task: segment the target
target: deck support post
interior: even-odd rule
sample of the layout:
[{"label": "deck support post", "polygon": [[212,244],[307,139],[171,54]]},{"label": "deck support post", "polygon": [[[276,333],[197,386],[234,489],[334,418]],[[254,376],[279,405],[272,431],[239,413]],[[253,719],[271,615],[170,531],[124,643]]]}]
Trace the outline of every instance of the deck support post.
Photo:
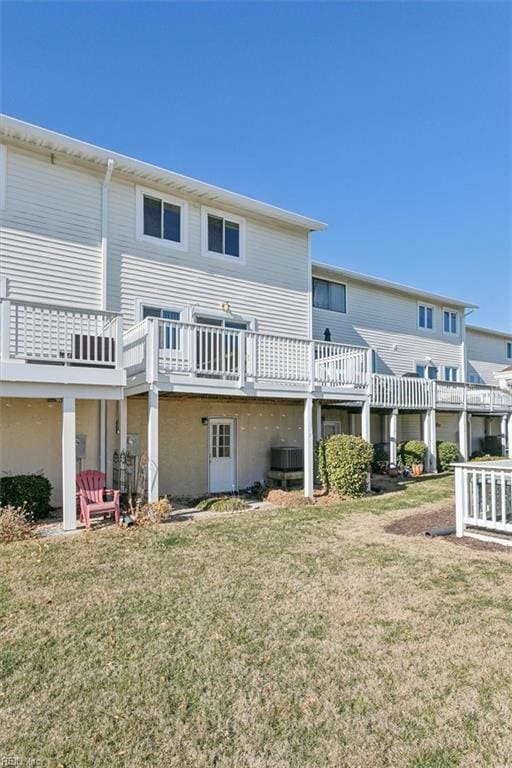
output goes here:
[{"label": "deck support post", "polygon": [[508,458],[512,459],[512,414],[511,412],[508,416],[507,436],[508,452]]},{"label": "deck support post", "polygon": [[127,449],[127,398],[123,397],[120,401],[119,399],[118,408],[119,448],[119,453],[123,452],[126,453]]},{"label": "deck support post", "polygon": [[314,451],[313,428],[313,399],[309,397],[304,400],[304,496],[308,498],[313,497],[314,485]]},{"label": "deck support post", "polygon": [[467,411],[464,410],[459,413],[459,450],[464,460],[467,461],[468,459],[468,416]]},{"label": "deck support post", "polygon": [[314,404],[315,412],[315,440],[317,444],[323,437],[322,432],[322,405],[320,400],[316,400]]},{"label": "deck support post", "polygon": [[425,459],[425,471],[433,473],[437,471],[437,459],[436,436],[436,413],[435,409],[429,409],[424,413],[423,424],[423,439],[427,447]]},{"label": "deck support post", "polygon": [[508,415],[506,414],[501,417],[501,425],[500,429],[502,448],[502,455],[505,456],[507,455],[507,444],[508,442],[507,437]]},{"label": "deck support post", "polygon": [[148,392],[148,459],[147,472],[148,494],[148,501],[153,502],[158,501],[159,497],[159,395],[158,388],[152,384]]},{"label": "deck support post", "polygon": [[106,466],[107,462],[106,451],[106,436],[107,430],[106,426],[107,412],[107,404],[105,400],[100,400],[99,429],[99,467],[101,472],[106,473]]},{"label": "deck support post", "polygon": [[389,417],[389,455],[390,467],[395,468],[397,464],[397,452],[398,442],[397,438],[398,432],[398,409],[393,409]]},{"label": "deck support post", "polygon": [[74,397],[64,397],[62,401],[62,494],[63,530],[76,530],[76,402]]},{"label": "deck support post", "polygon": [[370,402],[369,398],[363,402],[361,414],[361,435],[367,442],[371,442],[371,434],[370,411]]}]

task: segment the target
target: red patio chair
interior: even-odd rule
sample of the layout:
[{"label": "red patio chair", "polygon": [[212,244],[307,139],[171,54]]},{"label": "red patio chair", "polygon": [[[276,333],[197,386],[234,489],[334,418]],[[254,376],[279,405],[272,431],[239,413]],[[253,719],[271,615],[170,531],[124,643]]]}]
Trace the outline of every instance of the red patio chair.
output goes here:
[{"label": "red patio chair", "polygon": [[[105,474],[96,470],[85,470],[76,475],[76,483],[80,501],[80,520],[85,523],[87,529],[91,528],[91,516],[101,516],[105,517],[109,513],[113,513],[115,523],[118,524],[120,513],[120,490],[105,489]],[[104,499],[107,494],[112,497],[109,501]]]}]

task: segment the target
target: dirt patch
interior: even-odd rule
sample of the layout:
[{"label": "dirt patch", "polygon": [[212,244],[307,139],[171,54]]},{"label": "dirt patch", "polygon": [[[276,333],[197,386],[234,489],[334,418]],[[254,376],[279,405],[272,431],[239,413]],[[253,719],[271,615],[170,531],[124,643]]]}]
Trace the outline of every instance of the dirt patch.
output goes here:
[{"label": "dirt patch", "polygon": [[[455,508],[451,503],[440,506],[438,509],[427,512],[418,512],[391,523],[383,529],[388,533],[406,536],[424,536],[425,532],[433,528],[443,528],[455,525]],[[483,541],[469,537],[458,538],[454,535],[440,537],[443,541],[477,550],[506,553],[512,556],[512,549],[496,543]]]},{"label": "dirt patch", "polygon": [[293,490],[287,491],[280,489],[270,489],[264,496],[265,501],[275,506],[292,508],[316,505],[320,505],[339,504],[347,500],[347,497],[332,493],[325,493],[323,490],[315,489],[313,499],[305,497],[302,490]]}]

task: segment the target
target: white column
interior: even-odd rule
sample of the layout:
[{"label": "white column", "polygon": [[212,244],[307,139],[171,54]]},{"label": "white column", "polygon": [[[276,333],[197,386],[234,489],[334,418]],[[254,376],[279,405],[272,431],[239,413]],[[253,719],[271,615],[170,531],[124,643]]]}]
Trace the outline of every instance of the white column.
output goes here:
[{"label": "white column", "polygon": [[430,430],[431,421],[430,414],[430,410],[427,410],[423,416],[423,440],[427,446],[426,450],[425,459],[425,467],[424,465],[425,472],[430,472],[431,460],[430,445],[431,447]]},{"label": "white column", "polygon": [[468,422],[468,456],[471,456],[472,452],[472,414],[468,413],[468,418],[467,416]]},{"label": "white column", "polygon": [[510,413],[508,417],[507,442],[508,444],[508,457],[512,459],[512,413]]},{"label": "white column", "polygon": [[314,454],[313,425],[312,415],[313,407],[313,398],[306,398],[304,402],[304,497],[313,497],[314,481],[314,468],[313,470]]},{"label": "white column", "polygon": [[119,400],[118,407],[119,433],[119,452],[126,452],[127,448],[127,398],[123,398],[122,400]]},{"label": "white column", "polygon": [[430,421],[431,419],[430,428],[430,471],[436,474],[437,470],[437,430],[436,417],[437,415],[435,407],[430,412]]},{"label": "white column", "polygon": [[393,409],[389,418],[389,443],[390,467],[396,467],[397,461],[397,451],[398,441],[397,437],[398,433],[398,409]]},{"label": "white column", "polygon": [[361,414],[361,435],[367,442],[371,442],[370,410],[370,400],[368,399],[363,402]]},{"label": "white column", "polygon": [[99,430],[99,467],[101,472],[106,473],[106,466],[107,462],[106,457],[106,430],[107,408],[106,400],[100,400],[100,413],[99,417],[100,421]]},{"label": "white column", "polygon": [[459,450],[464,460],[467,461],[469,456],[468,445],[468,416],[467,412],[463,410],[459,415]]},{"label": "white column", "polygon": [[502,443],[502,452],[503,456],[507,456],[507,434],[508,416],[504,414],[501,419],[501,426],[500,430]]},{"label": "white column", "polygon": [[62,402],[62,490],[63,524],[64,530],[76,530],[76,407],[75,398],[65,397]]},{"label": "white column", "polygon": [[158,454],[159,450],[159,395],[157,387],[152,386],[148,393],[148,466],[147,470],[148,488],[148,502],[158,501],[159,497],[159,458]]}]

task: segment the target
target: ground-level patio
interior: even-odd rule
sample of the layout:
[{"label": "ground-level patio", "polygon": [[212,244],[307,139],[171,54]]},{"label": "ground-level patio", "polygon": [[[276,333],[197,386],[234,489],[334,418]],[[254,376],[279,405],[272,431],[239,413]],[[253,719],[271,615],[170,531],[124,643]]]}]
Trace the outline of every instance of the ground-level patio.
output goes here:
[{"label": "ground-level patio", "polygon": [[396,522],[452,504],[453,477],[435,477],[407,484],[404,491],[336,506],[252,512],[229,517],[126,530],[110,527],[93,536],[73,536],[1,546],[4,631],[0,654],[3,682],[0,733],[4,755],[64,765],[94,765],[101,768],[161,765],[230,768],[235,765],[263,768],[320,766],[417,767],[507,766],[511,752],[512,684],[507,672],[512,633],[509,617],[512,586],[511,554],[475,549],[444,539],[426,540],[421,531],[406,537],[388,529]]}]

